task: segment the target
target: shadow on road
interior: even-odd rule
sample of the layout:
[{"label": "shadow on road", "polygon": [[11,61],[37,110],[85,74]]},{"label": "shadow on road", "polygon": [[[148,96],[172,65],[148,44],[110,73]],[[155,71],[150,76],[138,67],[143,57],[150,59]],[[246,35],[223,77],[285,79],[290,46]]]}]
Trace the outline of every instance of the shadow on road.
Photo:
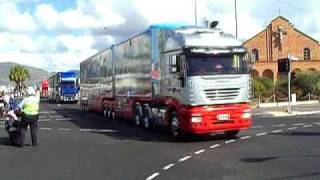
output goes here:
[{"label": "shadow on road", "polygon": [[276,159],[279,157],[258,157],[254,158],[244,158],[239,160],[247,163],[260,163]]},{"label": "shadow on road", "polygon": [[[276,180],[291,179],[305,179],[307,178],[318,179],[320,178],[319,175],[320,177],[320,172],[313,172],[315,173],[310,173],[298,175],[292,176],[285,176],[274,178],[266,179],[269,180]],[[314,178],[317,176],[318,176],[318,178]]]},{"label": "shadow on road", "polygon": [[290,136],[310,136],[308,137],[315,136],[320,136],[320,133],[316,132],[302,132],[296,131],[298,132],[292,132],[278,133],[275,135]]},{"label": "shadow on road", "polygon": [[221,134],[213,135],[189,136],[186,138],[174,139],[170,137],[168,132],[165,128],[155,127],[147,130],[142,128],[137,127],[132,123],[127,120],[121,119],[113,120],[105,118],[101,115],[93,112],[87,113],[80,110],[80,108],[75,108],[75,105],[64,104],[63,107],[54,107],[53,110],[60,116],[64,118],[70,118],[69,121],[75,124],[81,129],[94,129],[113,130],[110,132],[90,132],[93,133],[103,134],[116,139],[125,140],[145,141],[158,142],[172,142],[176,143],[179,142],[183,143],[205,141],[213,141],[218,140],[227,139],[227,137]]},{"label": "shadow on road", "polygon": [[0,147],[1,145],[4,146],[12,146],[10,143],[9,138],[7,137],[0,137]]}]

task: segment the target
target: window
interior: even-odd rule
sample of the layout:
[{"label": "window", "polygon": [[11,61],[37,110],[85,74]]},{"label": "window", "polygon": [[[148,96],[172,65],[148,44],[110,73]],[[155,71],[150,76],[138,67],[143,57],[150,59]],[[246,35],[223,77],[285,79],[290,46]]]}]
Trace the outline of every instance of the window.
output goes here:
[{"label": "window", "polygon": [[259,60],[259,51],[257,49],[253,49],[252,52],[253,61],[255,62]]},{"label": "window", "polygon": [[303,53],[304,60],[310,60],[310,49],[308,48],[304,48]]}]

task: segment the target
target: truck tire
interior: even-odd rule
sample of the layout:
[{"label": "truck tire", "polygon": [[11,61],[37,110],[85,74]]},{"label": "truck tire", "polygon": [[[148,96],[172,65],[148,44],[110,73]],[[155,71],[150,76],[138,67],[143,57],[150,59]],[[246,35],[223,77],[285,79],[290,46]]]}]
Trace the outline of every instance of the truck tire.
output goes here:
[{"label": "truck tire", "polygon": [[143,119],[143,127],[146,129],[150,128],[150,119],[146,116],[144,116]]},{"label": "truck tire", "polygon": [[227,138],[232,138],[236,137],[239,132],[239,130],[232,130],[230,131],[225,131],[224,134],[225,134]]},{"label": "truck tire", "polygon": [[116,115],[115,110],[112,110],[111,113],[111,119],[114,120],[116,119]]},{"label": "truck tire", "polygon": [[145,129],[149,129],[152,125],[152,114],[151,109],[149,104],[144,104],[143,109],[143,111],[142,124]]},{"label": "truck tire", "polygon": [[108,109],[104,108],[103,113],[103,117],[106,118],[107,118],[107,110]]},{"label": "truck tire", "polygon": [[177,138],[181,136],[180,127],[180,123],[178,117],[178,115],[176,111],[173,111],[170,116],[170,131],[171,135],[173,138]]},{"label": "truck tire", "polygon": [[108,108],[107,111],[107,118],[110,119],[111,119],[111,116],[112,112],[111,108]]},{"label": "truck tire", "polygon": [[141,122],[143,117],[142,110],[141,106],[138,104],[136,104],[135,107],[134,122],[136,126],[140,126]]}]

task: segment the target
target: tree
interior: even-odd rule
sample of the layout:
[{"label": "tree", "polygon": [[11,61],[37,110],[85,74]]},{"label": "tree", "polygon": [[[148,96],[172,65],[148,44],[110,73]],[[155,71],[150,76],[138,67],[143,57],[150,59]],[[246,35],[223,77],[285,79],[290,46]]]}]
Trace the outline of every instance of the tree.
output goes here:
[{"label": "tree", "polygon": [[20,65],[16,65],[11,68],[9,72],[9,80],[15,82],[16,84],[16,89],[17,87],[18,91],[21,91],[22,86],[23,86],[25,81],[28,79],[30,79],[30,74],[28,70],[24,67]]}]

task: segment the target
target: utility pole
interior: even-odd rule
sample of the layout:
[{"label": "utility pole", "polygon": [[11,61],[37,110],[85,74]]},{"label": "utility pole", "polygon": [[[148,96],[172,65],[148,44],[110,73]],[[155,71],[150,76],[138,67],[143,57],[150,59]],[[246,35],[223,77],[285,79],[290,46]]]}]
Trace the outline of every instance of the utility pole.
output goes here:
[{"label": "utility pole", "polygon": [[236,0],[234,0],[235,16],[235,20],[236,32],[236,39],[238,36],[238,28],[237,15],[237,4]]},{"label": "utility pole", "polygon": [[195,10],[194,8],[195,14],[195,24],[197,27],[197,0],[194,0],[194,4]]},{"label": "utility pole", "polygon": [[288,106],[287,110],[290,115],[292,113],[291,102],[291,64],[290,60],[291,62],[291,57],[288,58],[290,63],[289,67],[288,78]]}]

